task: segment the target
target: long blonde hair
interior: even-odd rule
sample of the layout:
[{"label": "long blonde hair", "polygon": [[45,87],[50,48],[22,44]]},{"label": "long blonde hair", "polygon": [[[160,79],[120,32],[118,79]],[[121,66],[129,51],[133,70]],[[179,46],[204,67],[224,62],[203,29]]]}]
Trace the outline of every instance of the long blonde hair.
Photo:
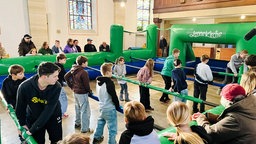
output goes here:
[{"label": "long blonde hair", "polygon": [[153,77],[153,72],[154,64],[154,60],[152,59],[148,59],[145,64],[145,65],[150,71],[150,76]]},{"label": "long blonde hair", "polygon": [[181,102],[172,102],[167,109],[166,113],[167,115],[167,119],[169,120],[170,124],[176,127],[176,130],[177,136],[174,142],[175,143],[182,144],[182,142],[186,141],[186,143],[191,144],[204,144],[204,142],[201,137],[199,137],[196,133],[192,132],[184,132],[180,127],[183,125],[187,125],[189,124],[191,115],[190,114],[189,109],[186,104],[185,104]]},{"label": "long blonde hair", "polygon": [[252,70],[249,71],[242,75],[240,83],[240,84],[245,90],[247,95],[248,94],[250,93],[255,89],[256,85],[256,75],[254,71]]}]

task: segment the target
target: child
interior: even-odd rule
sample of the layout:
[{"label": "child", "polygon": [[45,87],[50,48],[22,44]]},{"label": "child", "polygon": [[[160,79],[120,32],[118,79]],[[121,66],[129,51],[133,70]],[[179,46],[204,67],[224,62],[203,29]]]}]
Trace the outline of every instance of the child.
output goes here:
[{"label": "child", "polygon": [[147,116],[146,111],[145,113],[145,108],[140,102],[134,101],[130,101],[124,105],[124,113],[126,126],[127,130],[124,131],[121,135],[119,142],[119,144],[131,144],[135,143],[156,144],[160,144],[157,134],[154,130],[154,120],[151,116]]},{"label": "child", "polygon": [[91,92],[90,86],[89,82],[90,82],[88,74],[89,73],[83,69],[88,66],[88,60],[86,57],[82,56],[78,56],[76,59],[76,64],[72,66],[71,70],[67,73],[64,77],[69,87],[73,90],[75,99],[75,109],[76,113],[75,128],[82,128],[80,129],[82,133],[91,133],[93,129],[89,129],[91,112],[89,103],[88,96]]},{"label": "child", "polygon": [[[212,72],[210,68],[207,64],[209,60],[209,56],[207,55],[202,55],[201,58],[201,63],[198,64],[195,69],[195,73],[194,90],[194,97],[198,99],[200,94],[200,99],[205,101],[206,100],[206,96],[208,85],[209,82],[213,81],[213,79]],[[199,111],[197,107],[198,103],[194,102],[193,103],[193,112],[196,113]],[[205,106],[202,102],[200,105],[200,111],[201,113],[205,111]]]},{"label": "child", "polygon": [[[185,72],[181,69],[181,65],[182,63],[180,59],[175,59],[173,63],[175,67],[176,68],[172,71],[172,75],[173,83],[174,83],[173,88],[174,92],[177,92],[181,94],[182,95],[188,95],[188,91],[187,86],[188,86],[186,82],[186,76]],[[180,97],[174,97],[175,101],[180,101],[186,103],[186,99],[178,98]]]},{"label": "child", "polygon": [[[152,59],[148,59],[144,66],[145,67],[143,67],[139,70],[137,74],[137,78],[141,83],[150,84],[152,81],[153,73],[154,61]],[[155,109],[150,106],[150,99],[149,88],[143,87],[145,86],[140,85],[139,87],[140,93],[140,101],[144,106],[147,112],[148,111],[153,110]]]},{"label": "child", "polygon": [[[125,66],[124,62],[125,64],[124,57],[120,57],[116,60],[116,64],[114,68],[114,74],[117,76],[121,77],[125,77],[126,73],[126,64]],[[121,100],[119,101],[124,101],[123,96],[124,93],[125,95],[125,100],[126,102],[130,101],[127,88],[127,84],[126,81],[118,79],[117,80],[121,87],[119,99]]]},{"label": "child", "polygon": [[[179,50],[175,48],[174,50],[173,48],[172,55],[168,56],[165,61],[164,64],[164,65],[161,72],[162,77],[165,83],[165,89],[168,90],[171,88],[172,78],[172,71],[174,68],[173,61],[178,58],[180,54],[180,50]],[[163,93],[160,99],[160,101],[165,103],[169,102],[170,98],[169,99],[168,94],[164,93]]]},{"label": "child", "polygon": [[212,138],[208,136],[206,131],[203,127],[199,126],[189,126],[189,122],[191,121],[191,117],[189,109],[186,105],[185,103],[179,102],[178,101],[170,104],[166,112],[169,123],[176,128],[176,133],[166,133],[162,134],[166,137],[168,137],[169,140],[174,140],[174,144],[184,144],[182,143],[191,144],[200,144],[209,143],[213,140],[210,139]]},{"label": "child", "polygon": [[101,143],[103,140],[103,132],[105,124],[107,123],[109,132],[108,143],[109,144],[116,144],[117,125],[117,115],[116,110],[120,109],[118,98],[116,94],[114,82],[111,80],[112,74],[112,63],[105,63],[103,64],[102,64],[100,69],[102,76],[96,78],[97,82],[97,88],[99,97],[100,115],[98,119],[96,130],[94,134],[94,137],[93,144]]},{"label": "child", "polygon": [[90,144],[90,139],[89,137],[82,134],[76,133],[69,135],[64,138],[63,140],[58,142],[57,144]]},{"label": "child", "polygon": [[1,91],[4,97],[8,104],[9,104],[15,109],[16,104],[16,100],[17,90],[19,86],[22,82],[26,80],[26,78],[24,76],[24,68],[20,65],[11,65],[8,70],[9,73],[8,77],[7,77],[4,79]]},{"label": "child", "polygon": [[62,87],[59,99],[61,106],[62,116],[63,118],[68,117],[68,114],[66,113],[68,104],[68,101],[66,93],[63,87],[65,81],[64,77],[66,73],[66,72],[63,65],[66,63],[66,59],[67,59],[65,55],[66,54],[60,53],[58,53],[56,57],[56,61],[58,62],[54,63],[59,66],[61,70],[59,73],[58,77],[59,79],[58,78],[59,83],[63,86]]}]

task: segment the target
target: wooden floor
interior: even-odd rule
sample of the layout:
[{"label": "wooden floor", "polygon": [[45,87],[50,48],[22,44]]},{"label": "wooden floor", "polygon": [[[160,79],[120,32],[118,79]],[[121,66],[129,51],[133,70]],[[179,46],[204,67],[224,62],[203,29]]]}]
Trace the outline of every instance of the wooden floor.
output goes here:
[{"label": "wooden floor", "polygon": [[[16,144],[20,143],[18,136],[17,130],[15,127],[14,123],[2,105],[0,107],[1,131],[1,136],[2,144]],[[162,94],[161,92],[150,90],[151,106],[156,109],[148,114],[153,116],[155,120],[155,124],[156,124],[162,127],[167,128],[169,125],[166,118],[166,111],[168,104],[159,103],[159,99]],[[80,131],[74,129],[75,113],[75,102],[73,97],[72,92],[68,87],[64,87],[68,95],[68,111],[69,117],[64,119],[63,120],[63,136],[73,133]],[[97,122],[97,118],[99,114],[98,109],[98,103],[94,100],[90,99],[89,104],[90,102],[91,111],[90,128],[95,129]],[[218,87],[212,86],[208,86],[207,101],[219,104],[220,96],[216,94]],[[130,95],[130,99],[133,100],[139,101],[139,86],[129,83],[128,83],[128,90]],[[125,125],[123,115],[124,114],[118,113],[118,133],[116,139],[118,141],[121,133],[125,130]],[[162,78],[160,74],[155,74],[153,80],[152,85],[163,88],[164,87],[164,83]],[[189,93],[188,95],[193,96],[193,82],[187,80]],[[95,79],[89,83],[95,95],[97,96],[97,93],[95,93]],[[108,132],[106,126],[105,128],[104,134],[105,140],[104,138],[103,144],[107,143]],[[113,79],[115,82],[117,94],[119,93],[120,87],[117,83],[115,79]],[[134,80],[136,80],[136,75],[132,75],[127,77]],[[191,102],[187,102],[187,105],[191,108],[192,104]],[[124,105],[125,102],[120,102],[121,105]],[[211,107],[206,106],[206,109],[210,109]],[[92,142],[93,134],[90,135]],[[46,143],[49,143],[48,139]],[[168,96],[171,97],[173,96]]]}]

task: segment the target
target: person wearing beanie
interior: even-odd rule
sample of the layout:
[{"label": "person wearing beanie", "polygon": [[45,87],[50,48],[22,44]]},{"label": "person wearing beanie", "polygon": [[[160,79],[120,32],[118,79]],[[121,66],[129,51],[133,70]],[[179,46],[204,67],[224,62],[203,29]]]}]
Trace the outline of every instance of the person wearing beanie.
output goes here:
[{"label": "person wearing beanie", "polygon": [[256,97],[251,95],[246,95],[246,92],[243,87],[238,84],[228,84],[222,89],[221,94],[221,103],[225,108],[223,112],[216,119],[214,124],[210,124],[210,121],[215,121],[209,119],[209,115],[210,116],[214,115],[210,113],[203,114],[199,114],[198,116],[193,115],[192,117],[197,121],[198,125],[203,126],[207,132],[212,138],[216,143],[225,144],[245,144],[243,143],[250,144],[255,143],[256,133]]}]

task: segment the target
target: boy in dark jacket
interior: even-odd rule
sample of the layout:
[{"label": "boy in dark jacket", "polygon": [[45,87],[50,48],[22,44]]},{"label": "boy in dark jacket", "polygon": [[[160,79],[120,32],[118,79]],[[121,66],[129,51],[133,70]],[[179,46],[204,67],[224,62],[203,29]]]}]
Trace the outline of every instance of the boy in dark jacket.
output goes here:
[{"label": "boy in dark jacket", "polygon": [[57,61],[55,64],[60,67],[61,70],[60,71],[58,77],[59,79],[58,80],[62,87],[59,99],[61,105],[62,117],[68,117],[68,114],[66,113],[67,109],[68,103],[67,95],[63,87],[64,85],[65,80],[64,77],[66,73],[64,66],[63,66],[66,62],[66,58],[65,54],[61,53],[58,53],[56,57],[56,61]]},{"label": "boy in dark jacket", "polygon": [[93,131],[89,128],[90,122],[90,118],[91,112],[88,98],[88,94],[91,93],[91,89],[90,89],[88,72],[83,69],[88,66],[88,60],[86,57],[82,56],[78,56],[76,60],[77,65],[73,65],[71,69],[64,77],[69,87],[73,90],[75,99],[75,109],[76,113],[75,128],[82,128],[80,129],[82,133],[92,132]]},{"label": "boy in dark jacket", "polygon": [[[182,95],[188,95],[188,91],[187,86],[188,86],[186,80],[186,76],[185,72],[181,69],[181,64],[182,64],[180,59],[175,59],[173,63],[175,68],[172,72],[172,78],[174,83],[173,87],[173,91],[176,92],[180,93]],[[175,101],[180,101],[186,103],[186,99],[181,98],[177,97],[174,97]]]},{"label": "boy in dark jacket", "polygon": [[151,116],[147,116],[146,111],[145,113],[145,108],[142,103],[135,101],[129,101],[131,102],[127,102],[124,106],[124,113],[126,126],[127,130],[124,131],[121,135],[119,142],[119,144],[131,144],[135,143],[154,144],[160,144],[160,140],[158,138],[157,134],[154,130],[154,120]]},{"label": "boy in dark jacket", "polygon": [[16,98],[18,86],[24,81],[27,79],[24,76],[24,68],[22,66],[18,65],[11,65],[8,70],[9,74],[8,77],[7,77],[4,79],[1,91],[4,97],[8,104],[10,104],[15,110],[16,102],[17,96]]},{"label": "boy in dark jacket", "polygon": [[61,110],[59,101],[59,97],[61,89],[61,85],[57,82],[58,76],[60,70],[58,66],[50,62],[44,62],[39,65],[38,70],[38,74],[35,75],[22,83],[18,88],[17,97],[16,114],[21,126],[27,129],[27,135],[32,135],[38,144],[45,144],[45,131],[47,131],[49,136],[50,143],[55,143],[62,139],[62,127]]},{"label": "boy in dark jacket", "polygon": [[118,98],[115,90],[115,86],[113,81],[111,80],[112,74],[112,63],[105,63],[101,65],[101,72],[102,76],[96,78],[97,82],[97,88],[99,96],[100,115],[98,119],[96,130],[94,136],[93,144],[95,144],[99,143],[103,141],[103,136],[102,136],[105,124],[107,123],[109,132],[108,144],[116,144],[117,125],[117,115],[116,110],[120,109]]}]

